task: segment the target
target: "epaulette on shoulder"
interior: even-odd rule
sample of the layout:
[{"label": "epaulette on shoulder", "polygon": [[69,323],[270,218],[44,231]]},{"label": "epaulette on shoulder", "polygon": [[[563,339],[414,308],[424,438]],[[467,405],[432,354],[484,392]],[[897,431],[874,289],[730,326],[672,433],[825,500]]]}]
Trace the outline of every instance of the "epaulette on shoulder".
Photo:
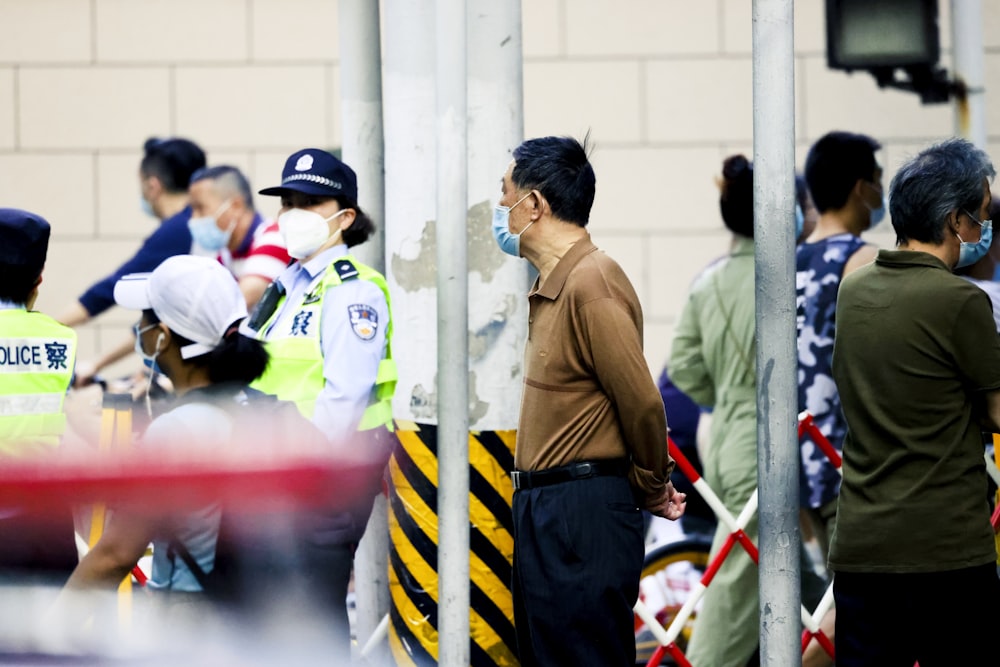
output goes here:
[{"label": "epaulette on shoulder", "polygon": [[337,273],[341,281],[345,281],[357,278],[359,274],[358,270],[350,260],[345,259],[341,259],[333,262],[333,268]]}]

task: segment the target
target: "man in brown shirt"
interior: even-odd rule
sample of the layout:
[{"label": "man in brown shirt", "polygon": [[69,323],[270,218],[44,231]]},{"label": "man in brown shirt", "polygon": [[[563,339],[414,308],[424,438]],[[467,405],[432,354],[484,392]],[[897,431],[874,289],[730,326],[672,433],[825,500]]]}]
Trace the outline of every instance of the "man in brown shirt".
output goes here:
[{"label": "man in brown shirt", "polygon": [[636,661],[632,609],[636,601],[644,551],[642,508],[669,519],[678,519],[685,510],[685,494],[675,492],[668,478],[674,464],[667,452],[664,407],[642,351],[642,312],[636,293],[619,265],[594,246],[586,229],[595,190],[595,177],[584,146],[572,138],[546,137],[522,142],[503,178],[502,196],[494,214],[493,232],[501,250],[529,260],[540,273],[529,294],[529,329],[525,352],[525,377],[515,458],[513,598],[521,665],[631,666]]}]

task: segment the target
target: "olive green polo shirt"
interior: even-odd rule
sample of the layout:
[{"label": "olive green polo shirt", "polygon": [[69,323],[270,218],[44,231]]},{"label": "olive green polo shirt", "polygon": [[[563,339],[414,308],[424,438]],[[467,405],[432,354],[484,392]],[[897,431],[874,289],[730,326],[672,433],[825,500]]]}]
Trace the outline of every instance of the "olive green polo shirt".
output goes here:
[{"label": "olive green polo shirt", "polygon": [[662,400],[642,351],[643,317],[638,297],[621,267],[593,244],[588,234],[564,255],[542,285],[537,280],[529,293],[529,321],[524,360],[524,383],[514,464],[518,470],[540,470],[584,460],[632,456],[633,464],[632,482],[648,495],[662,493],[672,466],[667,452],[665,415]]},{"label": "olive green polo shirt", "polygon": [[984,392],[1000,389],[1000,343],[987,294],[956,275],[938,258],[923,252],[881,250],[874,262],[846,276],[840,288],[836,308],[837,331],[833,355],[833,372],[849,428],[843,451],[843,481],[829,560],[833,571],[909,573],[957,569],[990,563],[997,559],[987,502],[984,451],[980,425]]}]

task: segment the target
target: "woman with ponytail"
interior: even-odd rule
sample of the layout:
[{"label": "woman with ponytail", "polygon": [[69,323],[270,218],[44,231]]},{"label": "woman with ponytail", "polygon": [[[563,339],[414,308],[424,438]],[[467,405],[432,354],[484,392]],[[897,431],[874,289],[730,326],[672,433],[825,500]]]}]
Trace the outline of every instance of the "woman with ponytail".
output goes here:
[{"label": "woman with ponytail", "polygon": [[[757,487],[756,367],[753,164],[742,155],[733,155],[724,160],[719,186],[719,207],[723,223],[732,234],[728,255],[710,264],[694,281],[676,329],[668,365],[673,382],[698,405],[711,412],[708,442],[699,448],[704,468],[703,477],[734,516],[738,516]],[[734,549],[725,560],[704,597],[686,655],[691,664],[719,667],[744,667],[757,650],[759,625],[758,567],[742,549]],[[803,576],[809,578],[803,592],[803,601],[813,609],[823,591],[823,582],[804,569]],[[711,558],[715,557],[729,534],[729,528],[719,521],[714,537]],[[746,533],[756,544],[758,536],[758,522],[756,516],[747,524]]]},{"label": "woman with ponytail", "polygon": [[[136,326],[136,351],[171,380],[175,396],[169,410],[152,420],[137,446],[178,458],[188,451],[198,457],[225,457],[233,448],[243,458],[256,443],[247,443],[247,422],[256,412],[270,420],[279,413],[255,409],[257,405],[285,405],[305,429],[303,438],[314,432],[309,421],[300,418],[294,406],[247,387],[265,372],[269,357],[262,343],[239,333],[239,326],[247,314],[245,300],[233,276],[214,259],[181,254],[163,261],[152,273],[127,275],[117,282],[114,293],[117,304],[143,313]],[[214,569],[221,511],[219,502],[192,509],[177,509],[169,516],[153,517],[123,508],[114,512],[99,541],[82,559],[67,583],[67,590],[115,590],[153,542],[152,572],[147,588],[171,593],[160,599],[194,601],[203,599],[205,577]],[[301,435],[286,422],[287,440]]]}]

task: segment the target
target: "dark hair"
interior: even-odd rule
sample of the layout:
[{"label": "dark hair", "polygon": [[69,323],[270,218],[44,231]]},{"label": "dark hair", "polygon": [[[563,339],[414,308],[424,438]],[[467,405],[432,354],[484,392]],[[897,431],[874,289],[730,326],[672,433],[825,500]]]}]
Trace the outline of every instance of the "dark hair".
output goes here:
[{"label": "dark hair", "polygon": [[[268,365],[270,357],[262,341],[240,334],[238,330],[241,319],[231,324],[219,345],[207,353],[186,359],[187,363],[207,369],[210,381],[214,384],[233,382],[248,384],[263,375]],[[143,316],[151,325],[161,321],[153,310],[143,310]],[[191,340],[172,330],[170,331],[180,347],[194,343]]]},{"label": "dark hair", "polygon": [[519,189],[538,189],[548,202],[554,216],[564,221],[574,223],[582,227],[587,225],[595,196],[596,176],[588,158],[589,132],[582,144],[574,138],[549,136],[525,141],[512,151],[515,162],[512,172],[512,182]]},{"label": "dark hair", "polygon": [[877,164],[874,153],[882,147],[876,140],[866,135],[837,131],[831,131],[815,142],[808,152],[805,165],[805,176],[814,205],[820,213],[841,208],[846,204],[851,191],[858,180],[872,182]]},{"label": "dark hair", "polygon": [[360,207],[357,202],[344,195],[340,195],[334,198],[338,203],[341,210],[346,209],[353,209],[355,212],[355,219],[351,226],[343,231],[343,241],[349,247],[359,245],[367,240],[373,233],[375,229],[375,225],[373,221]]},{"label": "dark hair", "polygon": [[987,154],[965,139],[952,138],[925,149],[901,166],[891,181],[889,203],[892,225],[896,232],[897,244],[903,244],[911,240],[938,245],[944,242],[948,216],[956,209],[977,215],[984,196],[984,181],[992,181],[996,172]]},{"label": "dark hair", "polygon": [[238,168],[228,165],[218,165],[220,166],[198,168],[191,176],[188,187],[201,180],[212,180],[220,192],[227,197],[234,194],[241,196],[247,208],[253,209],[253,198],[250,185],[246,177]]},{"label": "dark hair", "polygon": [[206,166],[206,158],[202,149],[192,141],[181,138],[160,139],[155,137],[146,140],[143,147],[144,155],[140,164],[140,172],[145,176],[155,176],[167,191],[173,193],[186,193],[193,172]]},{"label": "dark hair", "polygon": [[26,304],[38,278],[41,274],[40,268],[36,266],[26,266],[19,264],[0,263],[0,301],[5,301],[22,306]]},{"label": "dark hair", "polygon": [[719,204],[723,220],[727,228],[733,232],[742,236],[753,238],[754,228],[753,166],[742,154],[727,157],[723,163],[721,190]]}]

